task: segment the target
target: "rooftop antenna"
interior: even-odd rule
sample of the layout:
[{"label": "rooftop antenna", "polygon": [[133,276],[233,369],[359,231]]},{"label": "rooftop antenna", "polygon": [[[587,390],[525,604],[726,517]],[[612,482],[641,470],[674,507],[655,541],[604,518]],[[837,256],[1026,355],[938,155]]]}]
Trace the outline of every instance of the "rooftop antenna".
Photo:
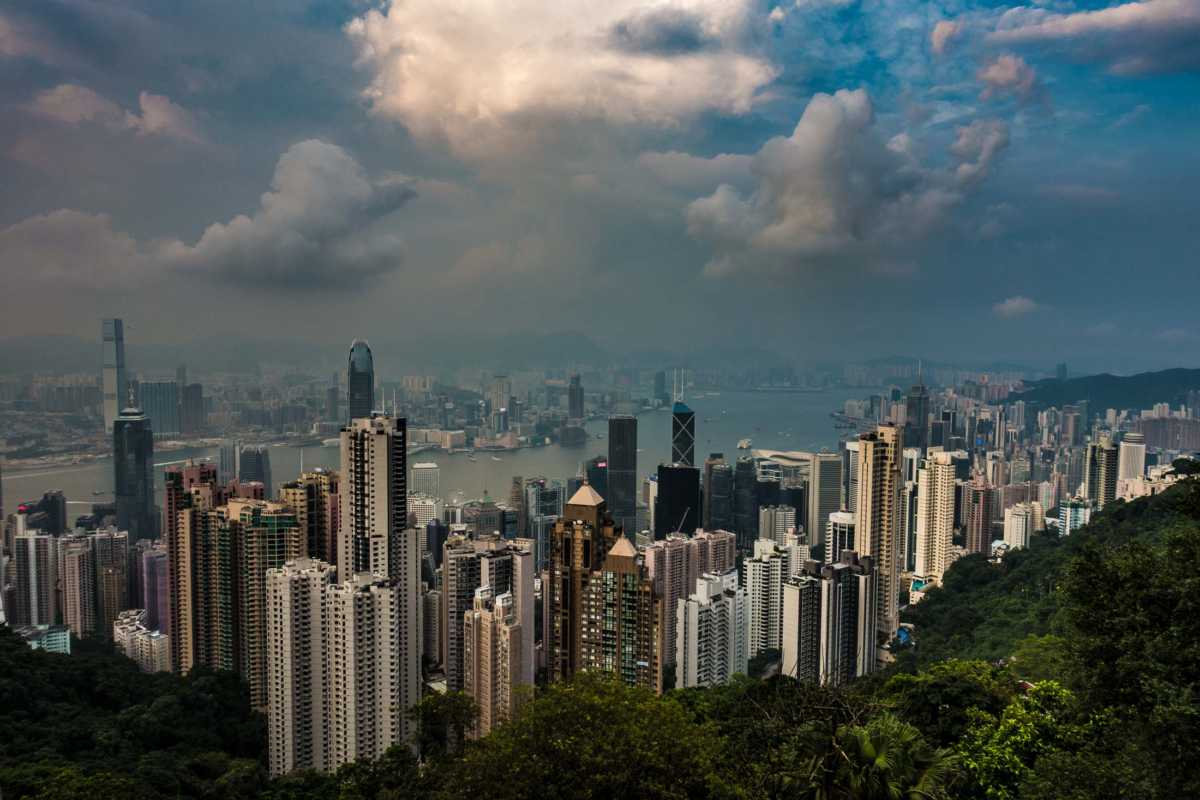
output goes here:
[{"label": "rooftop antenna", "polygon": [[923,360],[919,359],[918,362],[918,385],[923,385]]}]

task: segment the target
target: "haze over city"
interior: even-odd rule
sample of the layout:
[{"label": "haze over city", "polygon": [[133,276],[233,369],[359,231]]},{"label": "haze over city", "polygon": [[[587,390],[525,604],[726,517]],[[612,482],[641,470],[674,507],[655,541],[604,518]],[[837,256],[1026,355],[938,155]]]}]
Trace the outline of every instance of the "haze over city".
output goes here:
[{"label": "haze over city", "polygon": [[1087,800],[1200,798],[1200,327],[1196,221],[1200,216],[1200,0],[204,0],[8,0],[0,13],[0,800],[527,800]]}]

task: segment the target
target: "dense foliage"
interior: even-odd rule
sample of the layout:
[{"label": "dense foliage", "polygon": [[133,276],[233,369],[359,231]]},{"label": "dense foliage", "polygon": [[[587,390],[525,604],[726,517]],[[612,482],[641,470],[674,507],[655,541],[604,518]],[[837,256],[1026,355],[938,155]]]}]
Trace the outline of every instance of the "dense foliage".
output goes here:
[{"label": "dense foliage", "polygon": [[998,565],[974,557],[961,560],[907,617],[916,625],[915,643],[890,671],[837,690],[801,685],[790,680],[741,678],[726,687],[672,691],[661,698],[590,675],[542,690],[525,703],[517,719],[478,742],[468,738],[474,708],[463,695],[430,696],[411,712],[419,730],[416,752],[398,748],[376,762],[351,765],[330,776],[302,773],[271,781],[265,776],[262,719],[250,711],[243,690],[231,676],[202,673],[184,678],[141,675],[127,662],[90,644],[68,658],[31,651],[14,635],[0,629],[0,788],[6,798],[184,797],[355,800],[560,797],[596,798],[893,799],[1080,800],[1098,797],[1180,798],[1200,796],[1200,770],[1191,751],[1200,728],[1200,483],[1190,480],[1157,497],[1110,507],[1083,531],[1062,542],[1044,536]]}]

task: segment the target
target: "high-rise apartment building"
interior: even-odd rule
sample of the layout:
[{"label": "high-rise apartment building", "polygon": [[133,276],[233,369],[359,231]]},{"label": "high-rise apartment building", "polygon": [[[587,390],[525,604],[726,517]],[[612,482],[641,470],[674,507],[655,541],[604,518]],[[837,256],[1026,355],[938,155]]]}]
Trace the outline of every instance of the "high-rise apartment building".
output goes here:
[{"label": "high-rise apartment building", "polygon": [[351,421],[362,418],[369,418],[374,410],[375,379],[372,353],[367,341],[357,339],[352,342],[348,360],[347,375],[348,403],[348,416]]},{"label": "high-rise apartment building", "polygon": [[301,532],[306,556],[330,563],[337,563],[337,540],[339,528],[340,503],[339,494],[339,476],[336,471],[318,468],[302,473],[297,480],[282,484],[279,493],[280,502],[291,511]]},{"label": "high-rise apartment building", "polygon": [[90,539],[83,536],[72,536],[57,540],[57,568],[61,590],[61,611],[63,622],[77,638],[90,637],[96,634],[96,593],[95,572]]},{"label": "high-rise apartment building", "polygon": [[1122,438],[1119,449],[1119,457],[1118,480],[1131,480],[1143,477],[1145,473],[1146,455],[1146,447],[1144,434],[1131,431],[1125,433]]},{"label": "high-rise apartment building", "polygon": [[106,435],[112,432],[114,422],[128,401],[123,328],[123,319],[104,319],[102,323],[103,357],[102,380],[103,402],[103,415]]},{"label": "high-rise apartment building", "polygon": [[692,540],[683,534],[672,534],[644,549],[643,558],[647,573],[653,582],[654,593],[662,605],[664,617],[660,626],[658,649],[664,674],[673,671],[676,635],[676,624],[675,615],[669,612],[695,591],[694,583],[698,576],[694,571],[694,560]]},{"label": "high-rise apartment building", "polygon": [[140,575],[141,583],[141,599],[146,613],[144,623],[148,629],[160,631],[165,634],[170,634],[170,575],[168,554],[166,546],[161,544],[144,550],[140,554],[141,562]]},{"label": "high-rise apartment building", "polygon": [[877,571],[878,632],[890,640],[899,628],[899,553],[902,518],[901,509],[901,463],[903,442],[900,429],[892,425],[880,425],[876,431],[859,437],[860,457],[858,508],[856,516],[856,552],[871,557]]},{"label": "high-rise apartment building", "polygon": [[133,540],[156,538],[158,531],[158,519],[154,504],[153,435],[149,419],[137,408],[125,407],[111,425],[113,445],[114,495],[118,528],[127,531]]},{"label": "high-rise apartment building", "polygon": [[695,436],[695,414],[683,401],[676,401],[672,409],[672,463],[690,466],[694,466]]},{"label": "high-rise apartment building", "polygon": [[523,627],[516,612],[512,594],[506,592],[496,595],[490,586],[483,586],[475,590],[472,609],[464,613],[462,624],[463,636],[463,690],[475,703],[478,713],[473,735],[477,737],[486,736],[491,730],[514,716],[524,687],[532,687],[532,663],[525,663],[523,639],[532,636],[532,631]]},{"label": "high-rise apartment building", "polygon": [[761,539],[755,542],[753,556],[744,559],[742,566],[744,573],[749,616],[748,631],[748,657],[752,658],[767,650],[779,650],[781,645],[783,586],[790,573],[790,562],[788,550],[777,547],[773,541]]},{"label": "high-rise apartment building", "polygon": [[616,526],[632,535],[637,530],[637,418],[629,415],[610,416],[608,427],[608,506],[611,511]]},{"label": "high-rise apartment building", "polygon": [[353,419],[341,432],[339,539],[337,550],[339,575],[351,576],[363,572],[389,577],[397,577],[404,572],[409,561],[419,563],[418,542],[406,543],[404,536],[407,526],[407,480],[406,457],[407,427],[405,418],[376,416]]},{"label": "high-rise apartment building", "polygon": [[948,566],[951,549],[953,544],[955,509],[955,468],[951,455],[945,452],[932,452],[918,471],[917,492],[915,574],[930,582],[939,583]]},{"label": "high-rise apartment building", "polygon": [[874,566],[870,557],[859,558],[853,551],[844,551],[833,564],[806,561],[798,576],[784,585],[782,649],[783,673],[804,682],[831,686],[844,685],[854,678],[872,672],[876,667],[876,611]]},{"label": "high-rise apartment building", "polygon": [[268,741],[269,767],[272,775],[280,775],[302,769],[324,771],[332,768],[329,759],[329,690],[325,652],[328,635],[325,614],[326,591],[336,581],[336,571],[330,564],[314,559],[300,559],[266,572],[267,641],[266,658],[268,697]]},{"label": "high-rise apartment building", "polygon": [[89,535],[91,562],[95,593],[94,597],[96,633],[106,639],[111,636],[112,625],[122,611],[129,607],[129,574],[130,552],[128,533],[110,528]]},{"label": "high-rise apartment building", "polygon": [[1059,534],[1064,537],[1077,532],[1081,528],[1089,523],[1093,510],[1091,503],[1083,498],[1072,498],[1059,505]]},{"label": "high-rise apartment building", "polygon": [[569,680],[583,666],[581,651],[581,632],[584,594],[596,571],[601,568],[604,558],[617,539],[616,523],[608,511],[605,501],[589,485],[585,484],[566,502],[563,515],[552,530],[549,565],[542,583],[546,607],[544,635],[547,672],[549,681]]},{"label": "high-rise apartment building", "polygon": [[836,563],[840,558],[843,551],[854,549],[856,541],[856,522],[854,513],[838,511],[829,515],[824,545],[823,558],[824,563],[829,564]]},{"label": "high-rise apartment building", "polygon": [[700,576],[692,594],[676,603],[676,635],[674,656],[676,689],[726,684],[735,674],[745,674],[748,666],[749,608],[745,590],[739,587],[737,571],[730,571],[720,574],[707,573]]},{"label": "high-rise apartment building", "polygon": [[59,613],[57,593],[57,555],[54,537],[32,530],[25,529],[22,523],[18,522],[20,528],[13,538],[13,555],[15,579],[14,606],[7,618],[10,625],[55,625]]},{"label": "high-rise apartment building", "polygon": [[580,668],[611,673],[625,685],[662,690],[658,630],[661,608],[654,595],[653,581],[647,573],[643,560],[629,539],[621,535],[606,554],[599,570],[593,573],[582,593],[580,611]]},{"label": "high-rise apartment building", "polygon": [[1084,473],[1084,496],[1095,504],[1097,511],[1115,499],[1119,462],[1119,452],[1108,435],[1102,435],[1095,441],[1089,443],[1086,449]]},{"label": "high-rise apartment building", "polygon": [[993,534],[993,522],[995,518],[996,500],[996,491],[979,478],[967,486],[966,492],[967,502],[965,536],[965,548],[968,553],[989,553]]},{"label": "high-rise apartment building", "polygon": [[129,609],[122,611],[112,623],[109,630],[116,650],[134,661],[143,672],[170,672],[170,649],[167,635],[146,625],[146,609]]}]

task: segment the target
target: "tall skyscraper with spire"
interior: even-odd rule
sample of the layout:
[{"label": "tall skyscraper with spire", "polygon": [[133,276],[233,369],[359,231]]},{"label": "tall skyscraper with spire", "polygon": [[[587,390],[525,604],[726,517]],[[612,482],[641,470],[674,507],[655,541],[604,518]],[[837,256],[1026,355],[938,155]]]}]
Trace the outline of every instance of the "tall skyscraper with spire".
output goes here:
[{"label": "tall skyscraper with spire", "polygon": [[371,349],[365,340],[357,339],[352,343],[349,355],[347,373],[347,383],[349,416],[351,420],[370,417],[374,405],[375,375]]},{"label": "tall skyscraper with spire", "polygon": [[102,320],[103,357],[102,385],[103,397],[103,414],[106,433],[111,433],[116,419],[127,402],[127,390],[123,328],[123,320],[118,318]]},{"label": "tall skyscraper with spire", "polygon": [[158,534],[157,515],[154,503],[153,452],[153,433],[149,419],[131,402],[111,424],[113,446],[114,490],[118,529],[128,531],[133,540],[155,538]]}]

